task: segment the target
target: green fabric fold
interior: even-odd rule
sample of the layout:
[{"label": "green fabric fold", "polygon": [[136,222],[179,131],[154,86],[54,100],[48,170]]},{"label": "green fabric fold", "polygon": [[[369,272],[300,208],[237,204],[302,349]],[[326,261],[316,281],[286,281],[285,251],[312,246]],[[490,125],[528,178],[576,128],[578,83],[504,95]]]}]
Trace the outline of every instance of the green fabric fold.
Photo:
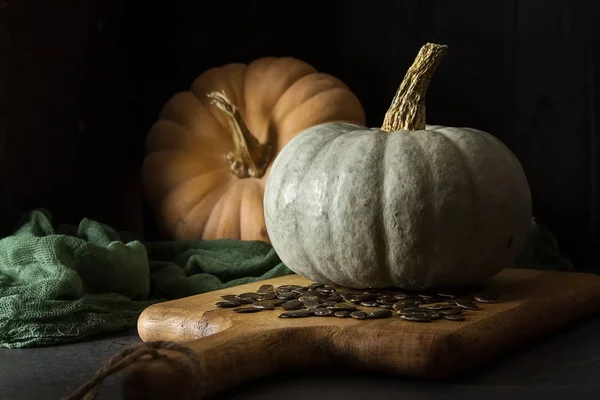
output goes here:
[{"label": "green fabric fold", "polygon": [[135,327],[140,311],[153,303],[178,298],[285,275],[292,273],[280,260],[271,246],[264,242],[229,240],[204,241],[200,240],[180,241],[143,242],[127,233],[119,233],[107,225],[84,218],[78,226],[54,226],[47,210],[33,210],[15,233],[0,240],[0,346],[10,348],[60,344],[75,341],[92,335],[113,333]]},{"label": "green fabric fold", "polygon": [[[265,242],[232,240],[202,240],[145,242],[126,232],[118,232],[106,225],[84,218],[78,226],[55,226],[48,211],[41,209],[29,213],[19,229],[11,235],[0,240],[0,347],[13,348],[60,344],[81,340],[92,335],[110,334],[135,327],[141,310],[152,304],[293,273],[281,261],[271,246]],[[525,268],[572,269],[570,262],[559,253],[556,241],[547,228],[533,220],[531,238],[514,266]]]}]

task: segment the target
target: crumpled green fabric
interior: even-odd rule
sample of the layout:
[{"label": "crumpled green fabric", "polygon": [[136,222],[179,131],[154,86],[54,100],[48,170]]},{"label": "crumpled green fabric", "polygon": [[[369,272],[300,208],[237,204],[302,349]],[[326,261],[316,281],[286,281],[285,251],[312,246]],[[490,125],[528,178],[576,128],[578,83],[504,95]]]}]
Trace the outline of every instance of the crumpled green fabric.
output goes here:
[{"label": "crumpled green fabric", "polygon": [[532,220],[531,229],[527,242],[514,263],[515,268],[543,269],[548,270],[563,271],[574,270],[575,268],[572,262],[567,258],[561,254],[558,242],[548,227],[541,222],[539,218],[534,217]]},{"label": "crumpled green fabric", "polygon": [[[269,244],[257,241],[220,240],[206,241],[201,240],[144,242],[128,233],[116,231],[107,225],[84,218],[77,227],[65,225],[55,227],[48,211],[41,209],[30,213],[16,232],[0,241],[0,347],[14,348],[59,344],[81,340],[92,335],[109,334],[135,327],[140,312],[146,307],[156,302],[179,298],[285,275],[293,273],[282,262]],[[560,254],[556,240],[547,228],[533,219],[530,239],[513,267],[519,268],[572,269],[570,262]]]},{"label": "crumpled green fabric", "polygon": [[54,226],[49,211],[41,209],[32,211],[18,230],[11,235],[0,240],[0,347],[13,348],[60,344],[80,340],[91,335],[108,334],[135,327],[140,312],[146,307],[159,301],[164,301],[285,275],[292,273],[280,260],[270,244],[258,241],[216,240],[162,241],[145,243],[129,234],[117,232],[107,225],[84,218],[78,226]]}]

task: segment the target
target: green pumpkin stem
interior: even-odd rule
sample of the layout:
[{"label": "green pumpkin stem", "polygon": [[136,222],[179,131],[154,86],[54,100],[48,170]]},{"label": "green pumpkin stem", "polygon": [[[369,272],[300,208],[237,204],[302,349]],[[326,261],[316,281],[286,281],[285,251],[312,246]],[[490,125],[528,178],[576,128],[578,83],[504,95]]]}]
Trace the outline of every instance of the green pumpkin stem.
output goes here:
[{"label": "green pumpkin stem", "polygon": [[401,130],[424,130],[426,125],[425,97],[429,84],[436,69],[442,58],[448,51],[448,46],[430,43],[426,43],[420,50],[415,60],[407,72],[386,114],[382,125],[381,130],[389,132]]},{"label": "green pumpkin stem", "polygon": [[244,121],[238,108],[232,104],[224,92],[212,92],[207,95],[218,108],[225,113],[228,119],[232,132],[234,148],[227,156],[231,171],[239,178],[261,178],[265,173],[272,156],[272,146],[267,143],[261,144],[252,134]]}]

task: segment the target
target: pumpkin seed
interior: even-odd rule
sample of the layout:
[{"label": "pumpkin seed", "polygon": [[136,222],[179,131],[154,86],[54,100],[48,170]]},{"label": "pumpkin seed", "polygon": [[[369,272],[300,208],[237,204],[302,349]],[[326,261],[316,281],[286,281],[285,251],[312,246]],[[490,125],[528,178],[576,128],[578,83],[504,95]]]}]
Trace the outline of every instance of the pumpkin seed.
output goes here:
[{"label": "pumpkin seed", "polygon": [[266,295],[274,293],[274,289],[273,285],[267,284],[268,285],[263,285],[257,290],[257,294],[264,295]]},{"label": "pumpkin seed", "polygon": [[470,310],[480,310],[480,307],[474,304],[474,303],[469,300],[456,300],[455,303],[458,307],[464,308]]},{"label": "pumpkin seed", "polygon": [[295,299],[299,296],[295,293],[291,292],[282,292],[278,294],[277,298],[280,299],[288,300],[293,299]]},{"label": "pumpkin seed", "polygon": [[465,320],[465,319],[464,315],[460,314],[446,314],[448,315],[444,315],[443,318],[448,320],[455,321],[461,321]]},{"label": "pumpkin seed", "polygon": [[[306,308],[310,308],[319,306],[321,303],[320,301],[316,300],[305,300],[307,301],[303,301],[303,306]],[[301,299],[300,301],[302,301]]]},{"label": "pumpkin seed", "polygon": [[444,315],[437,311],[430,311],[425,314],[432,320],[437,320],[442,318],[443,316]]},{"label": "pumpkin seed", "polygon": [[393,309],[396,310],[400,310],[406,308],[417,307],[420,303],[420,302],[410,299],[405,299],[407,300],[402,300],[397,302],[393,304]]},{"label": "pumpkin seed", "polygon": [[364,292],[358,291],[348,291],[342,294],[349,296],[359,296],[363,294],[364,294]]},{"label": "pumpkin seed", "polygon": [[320,288],[324,288],[325,286],[325,284],[321,283],[312,283],[307,286],[307,289],[311,290],[315,290]]},{"label": "pumpkin seed", "polygon": [[316,316],[330,316],[334,314],[334,313],[331,309],[325,308],[316,308],[318,309],[314,309],[313,314]]},{"label": "pumpkin seed", "polygon": [[436,295],[426,294],[418,294],[417,296],[423,299],[428,300],[437,300],[440,298]]},{"label": "pumpkin seed", "polygon": [[384,295],[377,298],[376,301],[381,304],[393,304],[397,302],[397,301],[394,297],[386,295]]},{"label": "pumpkin seed", "polygon": [[458,297],[458,295],[454,293],[450,292],[440,292],[439,291],[438,296],[453,299],[457,297]]},{"label": "pumpkin seed", "polygon": [[363,294],[356,294],[352,295],[347,298],[342,295],[342,296],[346,301],[350,301],[354,303],[358,303],[368,301],[372,301],[376,299],[378,297],[371,294],[367,294],[361,293]]},{"label": "pumpkin seed", "polygon": [[239,303],[244,305],[251,304],[255,302],[255,300],[247,298],[237,298],[237,296],[235,300],[232,301],[235,301]]},{"label": "pumpkin seed", "polygon": [[322,288],[320,289],[316,289],[315,291],[322,295],[326,297],[327,296],[335,294],[335,289],[326,288]]},{"label": "pumpkin seed", "polygon": [[417,313],[425,314],[428,312],[425,309],[417,307],[408,307],[397,311],[398,314]]},{"label": "pumpkin seed", "polygon": [[242,308],[237,308],[233,309],[234,312],[239,313],[253,313],[263,311],[259,308],[251,307],[244,307]]},{"label": "pumpkin seed", "polygon": [[[429,322],[443,318],[452,321],[463,321],[465,311],[482,309],[476,303],[494,303],[498,297],[483,291],[481,287],[468,292],[466,288],[456,291],[441,291],[435,294],[428,291],[417,292],[413,291],[407,293],[403,291],[367,289],[362,291],[354,290],[340,292],[334,287],[315,282],[305,286],[297,285],[284,285],[277,287],[267,284],[261,285],[256,292],[247,292],[239,294],[226,294],[220,296],[222,300],[215,303],[218,308],[232,308],[235,313],[252,313],[264,310],[273,310],[279,307],[286,311],[278,317],[283,318],[303,318],[311,316],[335,316],[339,318],[374,319],[391,317],[394,309],[401,319],[418,322]],[[367,312],[358,309],[357,306],[372,308],[377,306],[377,309]],[[242,305],[251,305],[248,307],[239,307]]]},{"label": "pumpkin seed", "polygon": [[429,305],[424,305],[423,308],[430,310],[443,310],[452,308],[452,305],[448,304],[433,304]]},{"label": "pumpkin seed", "polygon": [[291,291],[295,289],[302,288],[302,286],[298,285],[282,285],[277,288],[277,290],[284,291]]},{"label": "pumpkin seed", "polygon": [[267,302],[272,304],[276,307],[280,307],[281,306],[289,300],[283,300],[275,298],[275,299],[262,300],[264,301],[262,302]]},{"label": "pumpkin seed", "polygon": [[363,301],[376,301],[376,299],[382,296],[381,294],[377,293],[364,293],[360,296],[363,298]]},{"label": "pumpkin seed", "polygon": [[368,318],[368,314],[366,312],[360,311],[355,311],[350,313],[350,316],[353,318],[363,320],[361,319],[366,319]]},{"label": "pumpkin seed", "polygon": [[277,290],[284,290],[289,291],[303,287],[302,285],[292,284],[285,284],[287,285],[282,285],[275,288]]},{"label": "pumpkin seed", "polygon": [[483,293],[475,293],[473,296],[474,300],[475,300],[481,303],[493,303],[496,301],[495,297],[489,294]]},{"label": "pumpkin seed", "polygon": [[241,305],[239,302],[232,300],[224,300],[226,301],[221,301],[216,303],[215,305],[218,307],[223,308],[230,308],[237,307]]},{"label": "pumpkin seed", "polygon": [[432,320],[431,319],[427,314],[423,313],[412,313],[410,314],[403,314],[402,313],[401,318],[409,321],[420,322],[429,322]]},{"label": "pumpkin seed", "polygon": [[359,304],[366,307],[378,307],[380,304],[378,302],[374,301],[364,301]]},{"label": "pumpkin seed", "polygon": [[335,317],[342,318],[346,318],[350,317],[350,311],[336,311],[334,314]]},{"label": "pumpkin seed", "polygon": [[337,304],[334,306],[328,308],[332,309],[334,312],[341,311],[346,311],[350,312],[357,311],[357,308],[354,306],[349,304],[345,304],[341,303],[342,304]]},{"label": "pumpkin seed", "polygon": [[466,310],[462,308],[457,307],[453,307],[448,309],[442,310],[440,310],[440,313],[444,315],[454,315],[463,314]]},{"label": "pumpkin seed", "polygon": [[265,301],[261,301],[263,302],[257,302],[252,304],[253,307],[265,310],[273,310],[275,309],[275,305],[273,303]]},{"label": "pumpkin seed", "polygon": [[303,318],[308,317],[312,315],[312,311],[305,309],[301,309],[297,310],[289,311],[283,313],[279,315],[279,318]]},{"label": "pumpkin seed", "polygon": [[260,296],[260,295],[256,293],[249,292],[247,293],[243,293],[237,296],[238,299],[242,299],[255,300],[259,298]]},{"label": "pumpkin seed", "polygon": [[299,295],[298,300],[302,302],[311,301],[319,301],[323,298],[320,295],[312,294],[314,292],[310,292],[307,294]]},{"label": "pumpkin seed", "polygon": [[390,310],[380,309],[379,310],[375,310],[368,313],[368,317],[372,319],[376,319],[385,318],[392,316],[392,312]]},{"label": "pumpkin seed", "polygon": [[294,299],[295,300],[290,300],[282,304],[281,307],[285,310],[298,310],[302,308],[303,308],[303,304],[301,301]]},{"label": "pumpkin seed", "polygon": [[350,295],[346,294],[342,294],[341,298],[342,297],[344,301],[354,303],[359,303],[362,301],[366,301],[366,299],[361,297],[361,295],[359,294],[354,294]]}]

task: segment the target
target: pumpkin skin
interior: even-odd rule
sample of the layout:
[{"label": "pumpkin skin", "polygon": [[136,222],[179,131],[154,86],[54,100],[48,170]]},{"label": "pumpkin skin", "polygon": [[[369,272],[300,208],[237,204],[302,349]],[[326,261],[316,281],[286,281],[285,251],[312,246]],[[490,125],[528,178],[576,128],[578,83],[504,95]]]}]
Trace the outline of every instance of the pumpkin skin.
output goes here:
[{"label": "pumpkin skin", "polygon": [[[236,63],[208,70],[196,79],[189,90],[177,94],[164,105],[158,121],[151,127],[146,144],[146,156],[142,169],[142,180],[146,200],[155,212],[157,224],[163,235],[176,239],[232,239],[269,241],[264,220],[263,201],[264,187],[273,158],[296,134],[312,126],[326,122],[335,121],[364,124],[364,109],[356,97],[342,81],[330,75],[317,72],[315,68],[303,61],[287,57],[265,57],[254,61],[247,65]],[[232,172],[235,168],[228,155],[238,145],[233,141],[230,119],[206,94],[224,91],[238,111],[249,132],[256,140],[255,146],[269,145],[269,152],[265,151],[264,168],[241,177]]]},{"label": "pumpkin skin", "polygon": [[479,284],[500,271],[519,254],[527,238],[531,221],[531,198],[528,183],[518,160],[498,139],[484,132],[466,128],[430,127],[425,131],[398,131],[390,133],[348,124],[329,123],[310,128],[288,143],[275,161],[269,176],[264,199],[267,227],[272,245],[283,262],[297,274],[318,282],[357,288],[396,286],[406,288],[419,288]]},{"label": "pumpkin skin", "polygon": [[[409,289],[477,285],[499,272],[515,259],[525,244],[531,224],[532,210],[530,189],[522,167],[512,152],[494,136],[476,129],[433,126],[424,126],[425,130],[385,130],[344,123],[326,123],[305,130],[288,143],[275,160],[268,179],[264,199],[266,225],[273,247],[283,262],[296,273],[313,281],[354,288],[378,288],[394,286]],[[420,120],[419,112],[412,112],[414,122]],[[414,104],[423,104],[418,98]]]}]

